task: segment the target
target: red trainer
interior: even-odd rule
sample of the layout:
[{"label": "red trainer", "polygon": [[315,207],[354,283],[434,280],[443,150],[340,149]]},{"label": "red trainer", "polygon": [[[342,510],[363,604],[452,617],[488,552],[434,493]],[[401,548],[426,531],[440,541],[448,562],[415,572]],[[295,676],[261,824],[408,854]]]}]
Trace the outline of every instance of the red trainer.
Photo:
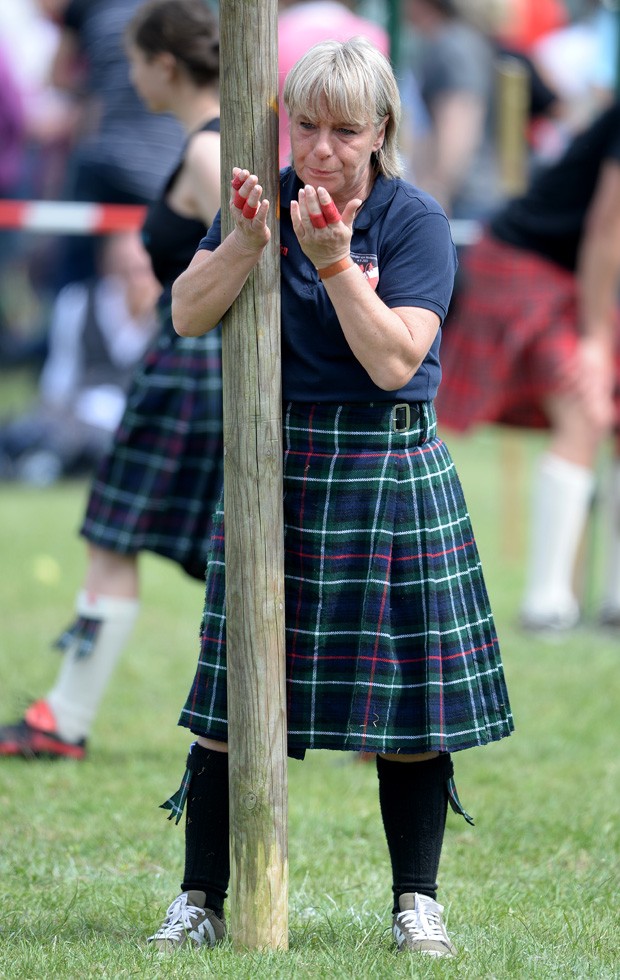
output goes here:
[{"label": "red trainer", "polygon": [[68,758],[78,760],[84,759],[86,754],[86,740],[83,739],[76,743],[71,743],[64,740],[57,734],[55,718],[47,702],[39,700],[28,708],[23,719],[14,725],[0,726],[0,756],[13,756],[31,759],[40,757],[55,758]]}]

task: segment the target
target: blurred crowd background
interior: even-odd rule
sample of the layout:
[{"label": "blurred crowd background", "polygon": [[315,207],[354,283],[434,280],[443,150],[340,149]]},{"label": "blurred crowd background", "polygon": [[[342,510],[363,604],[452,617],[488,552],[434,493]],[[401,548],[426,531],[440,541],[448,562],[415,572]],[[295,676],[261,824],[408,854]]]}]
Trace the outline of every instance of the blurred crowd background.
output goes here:
[{"label": "blurred crowd background", "polygon": [[[464,251],[492,211],[522,187],[535,170],[556,159],[571,138],[617,97],[619,12],[611,0],[466,0],[312,0],[280,4],[280,75],[313,42],[323,37],[365,32],[394,60],[405,109],[400,142],[407,178],[436,196],[453,222],[456,245]],[[52,234],[6,227],[0,218],[0,386],[16,375],[29,378],[31,403],[15,405],[0,397],[0,479],[18,479],[41,485],[93,469],[120,417],[129,376],[154,335],[157,288],[137,230],[103,236]],[[0,199],[144,205],[153,200],[181,151],[183,135],[173,118],[147,112],[132,88],[121,36],[138,0],[0,0]],[[285,120],[281,131],[281,164],[288,162]]]}]

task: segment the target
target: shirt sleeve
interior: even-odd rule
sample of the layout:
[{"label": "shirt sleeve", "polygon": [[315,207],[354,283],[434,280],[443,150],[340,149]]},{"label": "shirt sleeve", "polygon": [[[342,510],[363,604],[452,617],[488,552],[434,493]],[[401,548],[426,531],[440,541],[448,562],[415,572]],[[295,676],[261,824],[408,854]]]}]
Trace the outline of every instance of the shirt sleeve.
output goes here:
[{"label": "shirt sleeve", "polygon": [[434,211],[409,198],[409,206],[402,206],[402,200],[391,210],[395,213],[390,216],[390,232],[380,246],[378,294],[388,307],[415,307],[428,309],[436,313],[442,323],[449,307],[457,265],[456,249],[452,240],[448,219],[437,205]]},{"label": "shirt sleeve", "polygon": [[221,243],[221,211],[218,211],[214,220],[206,235],[202,238],[197,247],[197,251],[204,250],[214,251]]}]

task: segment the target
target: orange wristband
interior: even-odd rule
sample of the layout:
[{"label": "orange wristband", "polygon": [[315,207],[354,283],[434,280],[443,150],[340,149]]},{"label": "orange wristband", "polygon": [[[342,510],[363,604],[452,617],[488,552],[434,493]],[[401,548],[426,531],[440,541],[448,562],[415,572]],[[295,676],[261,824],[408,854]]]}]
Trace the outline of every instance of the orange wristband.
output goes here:
[{"label": "orange wristband", "polygon": [[322,280],[335,276],[353,266],[354,264],[350,257],[346,257],[331,264],[326,267],[317,270],[319,277]]}]

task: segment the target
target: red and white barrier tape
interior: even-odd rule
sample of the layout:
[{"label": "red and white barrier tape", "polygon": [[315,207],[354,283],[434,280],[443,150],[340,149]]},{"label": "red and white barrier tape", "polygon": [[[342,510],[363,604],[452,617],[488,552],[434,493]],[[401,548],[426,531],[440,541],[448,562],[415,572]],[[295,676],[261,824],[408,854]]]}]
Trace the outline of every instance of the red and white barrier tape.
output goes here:
[{"label": "red and white barrier tape", "polygon": [[[108,205],[80,202],[0,200],[0,230],[17,229],[50,234],[83,235],[108,234],[138,229],[142,226],[146,213],[146,207],[137,205]],[[481,229],[478,221],[460,219],[451,221],[453,240],[457,246],[471,245],[480,237]]]},{"label": "red and white barrier tape", "polygon": [[0,229],[18,229],[53,234],[82,235],[107,234],[138,229],[141,227],[146,213],[146,207],[137,205],[105,205],[94,203],[47,201],[0,200]]}]

